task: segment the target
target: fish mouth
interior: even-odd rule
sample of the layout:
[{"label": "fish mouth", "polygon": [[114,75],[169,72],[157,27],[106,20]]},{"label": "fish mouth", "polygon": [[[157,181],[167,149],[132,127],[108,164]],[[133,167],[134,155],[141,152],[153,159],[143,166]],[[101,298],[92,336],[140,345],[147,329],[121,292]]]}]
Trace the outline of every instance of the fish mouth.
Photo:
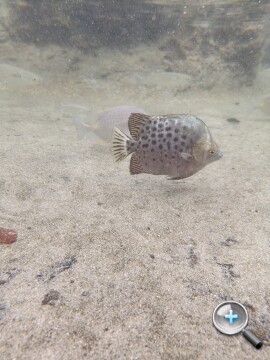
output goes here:
[{"label": "fish mouth", "polygon": [[216,154],[216,157],[219,158],[223,157],[224,153],[222,152],[224,151],[218,150]]}]

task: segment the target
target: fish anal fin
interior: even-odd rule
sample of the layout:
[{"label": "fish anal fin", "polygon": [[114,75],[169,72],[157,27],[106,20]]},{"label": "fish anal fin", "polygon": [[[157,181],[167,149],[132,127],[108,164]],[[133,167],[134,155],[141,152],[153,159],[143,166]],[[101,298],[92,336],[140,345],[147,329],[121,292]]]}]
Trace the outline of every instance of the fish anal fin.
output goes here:
[{"label": "fish anal fin", "polygon": [[132,175],[139,174],[144,172],[142,166],[138,157],[136,154],[137,153],[133,153],[131,157],[130,164],[130,174]]},{"label": "fish anal fin", "polygon": [[151,118],[151,116],[145,114],[139,113],[132,113],[129,118],[128,123],[129,130],[131,135],[133,139],[138,140],[140,131],[142,126],[146,123],[145,122]]}]

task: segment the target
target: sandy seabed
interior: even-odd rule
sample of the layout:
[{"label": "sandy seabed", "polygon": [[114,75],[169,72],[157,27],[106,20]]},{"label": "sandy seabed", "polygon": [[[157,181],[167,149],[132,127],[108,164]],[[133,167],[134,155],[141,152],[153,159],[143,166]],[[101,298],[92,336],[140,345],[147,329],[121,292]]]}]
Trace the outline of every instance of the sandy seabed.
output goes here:
[{"label": "sandy seabed", "polygon": [[[269,144],[270,120],[257,107],[260,98],[255,89],[195,91],[174,94],[128,83],[116,76],[109,81],[90,78],[73,72],[71,76],[44,76],[45,80],[39,84],[17,88],[1,87],[0,180],[0,226],[18,230],[18,240],[11,245],[0,245],[0,355],[1,360],[14,359],[214,359],[270,359],[270,238]],[[90,136],[78,141],[70,110],[75,105],[88,107],[93,114],[112,106],[132,104],[142,107],[150,114],[191,113],[203,119],[224,152],[224,158],[183,181],[168,181],[165,177],[147,175],[129,176],[129,159],[116,165],[113,161],[109,144],[100,144]],[[239,301],[247,307],[250,317],[249,326],[265,343],[261,350],[255,350],[241,335],[228,337],[217,332],[212,324],[212,312],[219,303],[227,300]],[[231,123],[225,120],[231,117],[237,118],[240,123]]]}]

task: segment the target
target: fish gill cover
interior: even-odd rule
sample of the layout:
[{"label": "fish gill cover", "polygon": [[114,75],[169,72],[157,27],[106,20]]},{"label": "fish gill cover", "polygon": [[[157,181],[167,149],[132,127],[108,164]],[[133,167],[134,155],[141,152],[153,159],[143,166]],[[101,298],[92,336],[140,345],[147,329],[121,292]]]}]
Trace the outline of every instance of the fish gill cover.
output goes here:
[{"label": "fish gill cover", "polygon": [[8,3],[10,10],[9,20],[6,25],[9,35],[13,40],[37,44],[41,46],[52,44],[74,47],[86,53],[93,52],[102,47],[123,49],[132,48],[143,43],[155,43],[164,54],[164,60],[167,64],[165,71],[184,72],[197,78],[202,77],[206,80],[201,82],[205,88],[210,88],[215,86],[221,72],[228,74],[229,84],[233,81],[238,81],[240,85],[251,85],[262,55],[264,31],[263,26],[269,7],[269,1],[264,0],[259,2],[251,0],[218,2],[210,1],[199,1],[190,3],[185,1],[139,0],[105,0],[101,1],[93,0],[25,0]]}]

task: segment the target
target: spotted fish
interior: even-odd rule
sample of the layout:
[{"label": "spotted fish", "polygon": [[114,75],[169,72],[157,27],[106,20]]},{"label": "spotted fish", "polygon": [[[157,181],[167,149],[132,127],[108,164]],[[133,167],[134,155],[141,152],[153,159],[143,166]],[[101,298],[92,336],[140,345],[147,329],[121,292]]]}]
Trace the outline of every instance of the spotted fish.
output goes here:
[{"label": "spotted fish", "polygon": [[156,175],[168,175],[173,180],[186,178],[194,174],[210,163],[214,162],[222,157],[222,153],[213,139],[209,130],[203,121],[194,116],[188,115],[171,115],[153,116],[137,113],[133,113],[129,118],[128,124],[131,138],[117,128],[114,128],[113,139],[113,154],[116,161],[120,161],[132,153],[130,164],[130,175],[145,173]]}]

